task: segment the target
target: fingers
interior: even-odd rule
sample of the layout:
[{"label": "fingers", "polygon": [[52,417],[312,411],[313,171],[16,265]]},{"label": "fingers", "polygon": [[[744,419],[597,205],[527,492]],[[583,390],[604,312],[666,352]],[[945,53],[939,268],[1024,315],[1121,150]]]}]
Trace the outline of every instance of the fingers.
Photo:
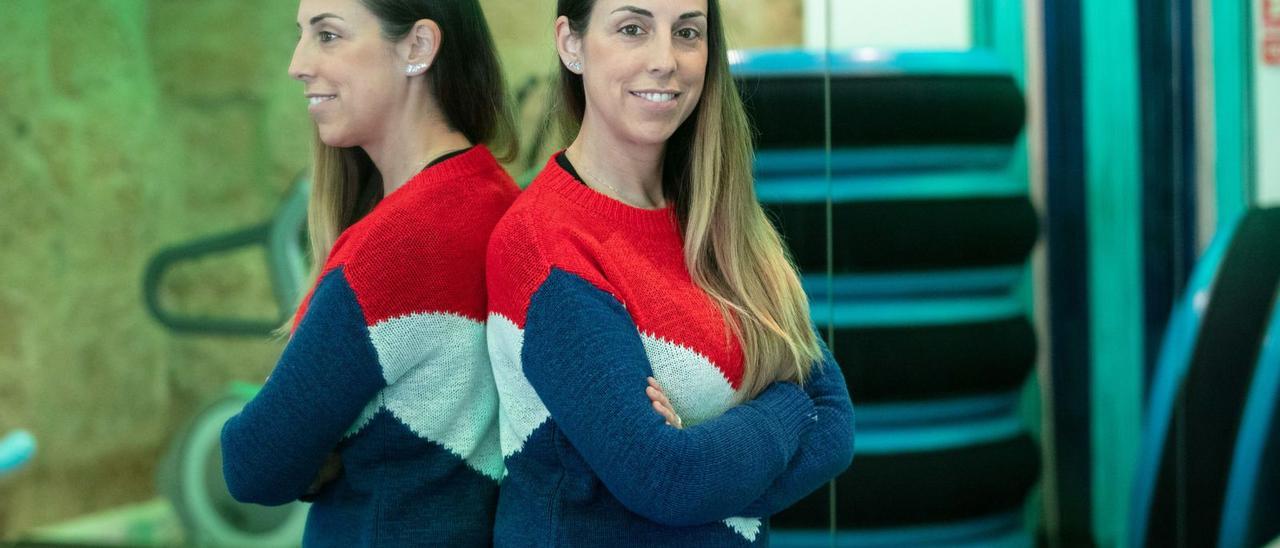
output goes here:
[{"label": "fingers", "polygon": [[653,404],[654,409],[665,419],[667,425],[672,426],[678,429],[682,429],[683,425],[682,420],[672,409],[663,405],[659,402],[654,401]]},{"label": "fingers", "polygon": [[340,454],[335,451],[329,454],[321,468],[309,487],[306,492],[306,496],[313,496],[319,493],[326,485],[339,477],[343,469],[343,466]]},{"label": "fingers", "polygon": [[671,404],[665,393],[654,377],[648,377],[649,383],[652,390],[656,392],[656,399],[652,394],[650,399],[655,399],[655,401],[660,401],[669,407],[674,408]]},{"label": "fingers", "polygon": [[650,387],[646,389],[646,394],[651,400],[653,407],[661,413],[665,415],[669,413],[674,414],[674,409],[667,400],[666,401],[656,389]]},{"label": "fingers", "polygon": [[673,424],[675,419],[675,415],[673,411],[658,402],[653,402],[652,405],[655,411],[664,417],[668,424]]},{"label": "fingers", "polygon": [[664,393],[660,389],[652,387],[646,387],[646,394],[654,404],[658,404],[674,411],[674,407]]},{"label": "fingers", "polygon": [[337,452],[330,453],[319,473],[317,478],[320,483],[326,483],[333,480],[340,474],[343,468],[341,457]]},{"label": "fingers", "polygon": [[646,395],[651,399],[652,405],[656,412],[663,416],[667,425],[672,426],[678,429],[683,429],[683,424],[682,419],[675,411],[673,406],[655,379],[649,376],[648,381],[650,386],[646,388]]}]

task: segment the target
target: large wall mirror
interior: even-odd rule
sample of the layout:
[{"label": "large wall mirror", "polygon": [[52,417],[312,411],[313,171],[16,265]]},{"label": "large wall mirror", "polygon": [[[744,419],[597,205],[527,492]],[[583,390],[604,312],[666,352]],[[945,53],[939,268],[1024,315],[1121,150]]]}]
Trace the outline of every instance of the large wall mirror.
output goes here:
[{"label": "large wall mirror", "polygon": [[[4,457],[26,461],[0,477],[0,538],[68,544],[275,546],[299,537],[306,507],[252,508],[232,502],[221,483],[217,429],[257,390],[285,344],[270,335],[296,303],[306,267],[301,239],[311,127],[298,84],[285,73],[294,47],[296,1],[227,1],[194,3],[124,0],[86,2],[17,1],[13,55],[0,55],[1,78],[0,153],[0,173],[8,199],[0,209],[22,232],[0,232],[5,252],[29,258],[29,267],[7,267],[0,303],[0,436],[22,429],[34,438],[6,438]],[[756,194],[786,240],[809,298],[814,322],[841,366],[857,409],[856,455],[849,471],[772,520],[773,545],[1028,545],[1035,519],[1026,517],[1041,476],[1032,391],[1026,387],[1037,356],[1026,261],[1039,236],[1027,189],[1021,2],[1006,0],[722,0],[731,68],[754,128]],[[516,107],[521,152],[506,168],[524,186],[565,143],[553,124],[555,0],[482,0]],[[94,33],[67,32],[85,20],[96,21]]]}]

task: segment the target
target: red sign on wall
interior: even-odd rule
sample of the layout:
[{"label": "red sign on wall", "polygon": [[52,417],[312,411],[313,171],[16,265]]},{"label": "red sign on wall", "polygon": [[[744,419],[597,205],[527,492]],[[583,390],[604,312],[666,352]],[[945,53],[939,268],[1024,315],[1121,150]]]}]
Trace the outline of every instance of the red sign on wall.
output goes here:
[{"label": "red sign on wall", "polygon": [[1280,32],[1272,32],[1267,35],[1262,44],[1263,50],[1263,56],[1265,64],[1272,66],[1280,66]]}]

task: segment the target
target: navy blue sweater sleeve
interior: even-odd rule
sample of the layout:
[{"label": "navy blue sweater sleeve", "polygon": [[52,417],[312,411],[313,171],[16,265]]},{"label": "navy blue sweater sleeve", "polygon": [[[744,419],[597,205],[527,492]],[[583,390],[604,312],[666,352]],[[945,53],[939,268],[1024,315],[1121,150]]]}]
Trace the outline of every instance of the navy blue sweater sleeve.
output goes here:
[{"label": "navy blue sweater sleeve", "polygon": [[842,371],[827,347],[819,337],[823,359],[814,367],[813,374],[805,385],[805,390],[814,403],[818,418],[817,423],[805,433],[797,451],[784,473],[779,476],[764,495],[740,513],[745,516],[764,517],[780,512],[814,491],[848,468],[854,456],[854,411]]},{"label": "navy blue sweater sleeve", "polygon": [[386,385],[365,322],[354,293],[340,267],[323,276],[313,293],[306,312],[262,390],[238,414],[227,421],[222,430],[223,473],[232,496],[239,501],[270,505],[287,504],[303,495],[327,458],[369,401]]},{"label": "navy blue sweater sleeve", "polygon": [[813,402],[797,384],[775,382],[752,401],[734,407],[716,419],[682,430],[672,428],[654,411],[644,391],[651,369],[637,329],[622,305],[612,296],[575,275],[554,269],[532,297],[527,312],[521,363],[526,376],[564,435],[614,496],[630,510],[653,521],[670,526],[701,524],[724,519],[758,499],[785,469],[806,429],[815,422]]}]

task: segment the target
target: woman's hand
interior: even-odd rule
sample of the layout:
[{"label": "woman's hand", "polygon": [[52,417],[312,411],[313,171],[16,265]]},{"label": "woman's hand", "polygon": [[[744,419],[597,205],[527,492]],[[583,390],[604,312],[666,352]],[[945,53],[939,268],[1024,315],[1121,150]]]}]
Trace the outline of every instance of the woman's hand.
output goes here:
[{"label": "woman's hand", "polygon": [[683,423],[655,378],[648,376],[648,381],[649,385],[646,389],[646,393],[651,400],[655,410],[666,419],[666,424],[679,429],[683,429]]},{"label": "woman's hand", "polygon": [[343,469],[343,464],[340,456],[336,451],[329,454],[324,464],[301,500],[308,501],[315,497],[325,486],[340,476]]}]

